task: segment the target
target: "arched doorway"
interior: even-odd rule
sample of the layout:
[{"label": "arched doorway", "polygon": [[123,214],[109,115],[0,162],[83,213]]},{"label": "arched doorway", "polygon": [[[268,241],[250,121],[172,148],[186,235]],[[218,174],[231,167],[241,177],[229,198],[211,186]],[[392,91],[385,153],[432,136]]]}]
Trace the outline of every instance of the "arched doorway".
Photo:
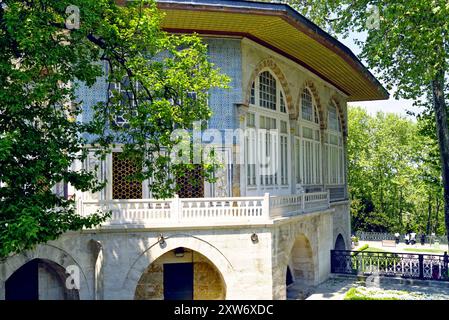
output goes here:
[{"label": "arched doorway", "polygon": [[334,248],[336,250],[346,250],[346,247],[344,239],[342,235],[340,234],[339,234],[336,239],[335,245]]},{"label": "arched doorway", "polygon": [[205,256],[191,249],[179,247],[164,254],[154,261],[144,272],[138,282],[135,292],[135,300],[176,300],[180,299],[187,300],[222,300],[226,298],[226,285],[220,272],[214,264]]},{"label": "arched doorway", "polygon": [[305,235],[299,235],[295,240],[291,251],[290,258],[286,271],[287,299],[292,299],[296,300],[300,299],[304,299],[309,296],[311,287],[315,284],[315,274],[313,256],[313,252],[309,241]]},{"label": "arched doorway", "polygon": [[289,266],[287,266],[286,273],[286,286],[287,288],[294,283],[294,280],[293,275]]},{"label": "arched doorway", "polygon": [[66,286],[66,277],[65,269],[58,264],[52,261],[44,259],[33,259],[20,267],[6,280],[5,287],[5,300],[79,300],[79,292],[75,289],[68,289]]}]

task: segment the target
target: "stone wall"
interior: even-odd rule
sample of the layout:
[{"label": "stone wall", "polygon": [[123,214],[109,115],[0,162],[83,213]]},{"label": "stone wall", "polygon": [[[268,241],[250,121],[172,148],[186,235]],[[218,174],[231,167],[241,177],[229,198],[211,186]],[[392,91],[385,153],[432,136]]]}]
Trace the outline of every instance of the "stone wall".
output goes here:
[{"label": "stone wall", "polygon": [[330,205],[335,211],[333,215],[333,248],[334,248],[336,240],[339,234],[341,234],[345,242],[346,250],[351,250],[351,239],[350,241],[351,233],[350,208],[350,204],[349,201],[344,201],[336,203]]},{"label": "stone wall", "polygon": [[327,213],[309,214],[302,215],[289,219],[288,223],[281,223],[274,229],[273,240],[273,299],[286,299],[286,277],[287,265],[292,270],[294,281],[307,285],[314,286],[328,279],[330,272],[330,251],[332,244],[332,211]]},{"label": "stone wall", "polygon": [[39,296],[39,300],[65,300],[65,293],[64,286],[65,284],[60,277],[50,265],[46,263],[38,263],[38,278]]},{"label": "stone wall", "polygon": [[[221,295],[229,299],[272,299],[271,258],[271,233],[269,227],[245,227],[221,228],[217,226],[210,230],[168,230],[162,231],[166,239],[164,245],[160,246],[157,239],[162,230],[142,231],[125,229],[109,232],[105,230],[101,231],[77,233],[67,233],[57,240],[10,258],[4,263],[0,263],[0,299],[4,299],[4,283],[12,273],[25,263],[35,258],[40,258],[55,262],[63,268],[73,265],[79,267],[81,284],[80,299],[134,299],[139,280],[151,264],[168,252],[178,247],[184,247],[199,253],[211,262],[205,265],[205,260],[197,260],[196,296],[211,299]],[[99,254],[91,249],[92,240],[102,244],[102,260],[95,259]],[[217,269],[223,279],[225,291],[220,289],[217,281],[209,281],[216,278]],[[253,232],[258,234],[259,240],[256,244],[250,240]],[[213,290],[207,294],[206,282]],[[96,283],[101,279],[101,285]],[[98,266],[101,260],[102,266]]]},{"label": "stone wall", "polygon": [[[9,276],[23,264],[35,258],[43,259],[55,262],[63,268],[72,265],[79,266],[81,284],[79,295],[81,299],[163,299],[163,263],[180,262],[191,262],[192,258],[187,252],[182,258],[175,257],[172,250],[181,246],[194,251],[194,299],[286,299],[285,281],[287,265],[294,271],[295,280],[305,279],[308,283],[315,285],[327,279],[330,271],[330,251],[333,247],[335,239],[333,230],[340,230],[344,225],[334,228],[333,224],[344,216],[344,206],[341,207],[337,217],[331,211],[319,213],[306,214],[276,221],[270,225],[258,226],[222,227],[216,226],[209,229],[147,230],[133,230],[129,229],[85,231],[81,233],[67,233],[59,239],[40,246],[35,250],[11,257],[5,262],[0,264],[0,299],[4,299],[4,283]],[[101,243],[101,260],[97,249],[92,249],[92,243]],[[161,231],[166,239],[162,246],[158,240]],[[250,239],[253,233],[258,234],[258,241],[254,242]]]},{"label": "stone wall", "polygon": [[226,297],[226,288],[223,280],[219,272],[215,266],[205,257],[201,255],[194,254],[194,300],[224,300]]},{"label": "stone wall", "polygon": [[163,275],[163,264],[157,261],[150,265],[148,269],[144,272],[136,288],[135,296],[135,300],[164,300]]}]

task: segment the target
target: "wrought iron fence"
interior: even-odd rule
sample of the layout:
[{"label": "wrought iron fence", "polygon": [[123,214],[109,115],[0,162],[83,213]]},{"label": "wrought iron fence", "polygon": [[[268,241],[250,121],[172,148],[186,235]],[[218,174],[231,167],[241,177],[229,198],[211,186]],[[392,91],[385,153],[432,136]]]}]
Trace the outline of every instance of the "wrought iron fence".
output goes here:
[{"label": "wrought iron fence", "polygon": [[[374,241],[391,240],[395,240],[395,237],[393,233],[372,232],[358,231],[354,234],[362,241]],[[441,244],[448,244],[447,236],[431,236],[425,235],[425,243],[429,243],[434,244],[432,243],[438,242]],[[416,242],[421,242],[421,234],[416,234]],[[405,234],[400,234],[400,241],[403,242],[405,241]]]},{"label": "wrought iron fence", "polygon": [[448,266],[449,257],[447,253],[440,255],[405,253],[371,252],[340,250],[331,250],[331,272],[339,274],[368,275],[376,274],[380,276],[384,276],[408,278],[426,280],[449,281]]}]

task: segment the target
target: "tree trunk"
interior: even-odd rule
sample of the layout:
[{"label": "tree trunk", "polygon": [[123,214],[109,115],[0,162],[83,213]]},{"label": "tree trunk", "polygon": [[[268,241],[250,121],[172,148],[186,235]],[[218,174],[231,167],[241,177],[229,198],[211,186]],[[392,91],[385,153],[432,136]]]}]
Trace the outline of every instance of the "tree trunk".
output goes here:
[{"label": "tree trunk", "polygon": [[449,242],[449,134],[448,121],[447,108],[444,95],[445,77],[444,70],[438,72],[435,78],[432,82],[433,103],[435,112],[437,133],[439,144],[442,169],[442,178],[444,193],[444,209],[446,232]]},{"label": "tree trunk", "polygon": [[432,202],[432,195],[433,194],[429,193],[428,206],[428,217],[426,233],[428,235],[430,235],[431,223],[431,222]]},{"label": "tree trunk", "polygon": [[436,201],[436,208],[434,229],[434,233],[437,234],[438,234],[439,220],[440,202],[440,194],[437,194]]}]

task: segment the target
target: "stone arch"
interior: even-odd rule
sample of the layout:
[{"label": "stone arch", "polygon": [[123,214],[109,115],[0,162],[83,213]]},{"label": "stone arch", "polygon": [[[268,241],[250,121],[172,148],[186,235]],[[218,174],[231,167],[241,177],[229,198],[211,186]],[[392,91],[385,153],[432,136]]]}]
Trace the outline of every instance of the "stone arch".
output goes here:
[{"label": "stone arch", "polygon": [[339,116],[343,135],[345,137],[347,137],[347,121],[340,102],[338,98],[334,95],[329,102],[330,103],[334,103],[337,109],[337,112]]},{"label": "stone arch", "polygon": [[162,246],[157,242],[148,248],[135,260],[127,273],[122,287],[129,296],[129,299],[133,299],[137,285],[142,275],[152,263],[166,253],[174,250],[177,248],[182,247],[199,253],[208,259],[218,270],[224,282],[224,284],[227,290],[226,297],[232,299],[232,294],[234,279],[234,268],[227,258],[215,247],[209,243],[197,237],[188,235],[178,234],[165,238],[165,242]]},{"label": "stone arch", "polygon": [[301,110],[302,94],[302,93],[304,89],[308,89],[311,93],[314,101],[318,110],[320,126],[320,128],[324,130],[327,126],[327,122],[325,116],[324,111],[318,91],[315,85],[312,81],[308,80],[306,80],[304,84],[300,90],[298,97],[296,111],[298,118]]},{"label": "stone arch", "polygon": [[304,233],[302,233],[297,235],[294,241],[290,252],[292,272],[294,276],[295,282],[305,285],[314,285],[316,280],[314,254],[311,243]]},{"label": "stone arch", "polygon": [[[195,251],[187,249],[184,247],[179,247],[174,250],[167,252],[155,260],[142,275],[135,290],[134,300],[154,300],[169,299],[166,295],[165,281],[171,279],[171,288],[170,292],[179,298],[197,300],[224,300],[226,297],[226,284],[218,268],[205,256]],[[179,281],[186,281],[187,287],[184,286],[178,287]],[[187,272],[183,277],[177,278],[180,272]],[[166,278],[166,272],[170,275]],[[190,276],[192,276],[192,282],[190,282]],[[170,269],[166,271],[166,266]]]},{"label": "stone arch", "polygon": [[[38,258],[27,262],[14,272],[5,282],[5,299],[8,299],[9,292],[9,299],[16,300],[28,299],[35,300],[79,300],[79,291],[75,288],[70,289],[66,285],[67,274],[65,269],[60,265],[52,261]],[[23,290],[25,285],[28,290]]]},{"label": "stone arch", "polygon": [[346,244],[344,239],[341,233],[339,233],[335,241],[334,248],[336,250],[346,250]]},{"label": "stone arch", "polygon": [[258,75],[265,69],[269,69],[276,77],[280,83],[284,93],[288,112],[290,114],[294,114],[295,112],[293,101],[290,89],[287,80],[285,76],[279,67],[276,63],[272,58],[268,58],[259,62],[251,74],[245,90],[245,100],[244,104],[249,105],[250,101],[251,89],[252,84]]},{"label": "stone arch", "polygon": [[291,269],[290,264],[287,264],[286,271],[286,285],[287,287],[291,286],[294,282],[294,277],[292,271],[292,267]]},{"label": "stone arch", "polygon": [[293,228],[292,232],[286,241],[284,248],[285,254],[279,265],[284,278],[288,269],[290,269],[292,278],[292,283],[287,286],[287,281],[283,282],[279,288],[281,296],[284,294],[287,299],[299,300],[304,299],[311,294],[310,289],[317,284],[318,276],[318,261],[316,255],[318,250],[317,246],[315,233],[312,229],[299,225],[299,229]]},{"label": "stone arch", "polygon": [[[31,261],[37,259],[50,262],[58,265],[65,270],[70,266],[77,266],[80,271],[80,282],[79,299],[90,299],[90,290],[88,280],[82,267],[68,252],[53,245],[47,244],[41,244],[33,250],[28,250],[19,254],[16,254],[6,259],[0,269],[0,286],[3,286],[6,281],[13,273],[26,264]],[[3,294],[3,290],[0,290],[0,295]],[[5,297],[0,296],[0,299]]]}]

